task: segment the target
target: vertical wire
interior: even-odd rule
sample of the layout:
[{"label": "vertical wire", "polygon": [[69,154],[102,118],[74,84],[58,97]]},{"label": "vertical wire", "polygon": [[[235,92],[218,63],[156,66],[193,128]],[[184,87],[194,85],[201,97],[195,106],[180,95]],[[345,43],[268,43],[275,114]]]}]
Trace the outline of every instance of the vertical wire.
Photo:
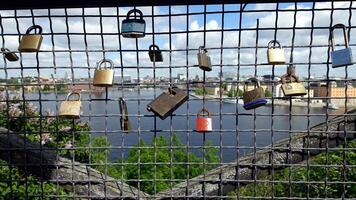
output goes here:
[{"label": "vertical wire", "polygon": [[[104,129],[105,139],[106,143],[108,143],[108,109],[107,111],[108,103],[108,87],[105,87],[105,131]],[[108,166],[108,148],[105,147],[105,156],[104,167],[105,165],[104,172],[105,177],[104,184],[104,194],[106,199],[107,197],[107,192]],[[102,17],[103,19],[102,12],[102,7],[99,7],[100,23],[100,28],[101,46],[103,54],[103,58],[106,59],[105,52],[105,43],[103,34],[103,24]],[[114,65],[113,67],[115,68]],[[104,64],[106,64],[105,62]]]},{"label": "vertical wire", "polygon": [[[85,8],[82,8],[81,10],[83,26],[83,37],[85,48],[85,54],[87,69],[88,76],[89,80],[91,80],[90,67],[90,62],[88,50],[88,43],[86,27],[85,12]],[[88,121],[90,125],[92,120],[91,114],[92,108],[92,85],[93,84],[89,83],[89,98],[88,105],[89,109],[88,114]],[[90,166],[92,163],[92,152],[93,148],[92,143],[93,138],[92,133],[93,132],[89,131],[89,155],[88,162]],[[91,187],[92,189],[91,183],[91,182],[92,181],[88,181],[88,195],[90,195]],[[90,180],[91,178],[91,172],[92,171],[88,170],[88,179]]]},{"label": "vertical wire", "polygon": [[[219,135],[220,145],[219,152],[220,150],[219,159],[219,163],[220,170],[219,177],[220,181],[219,186],[219,195],[223,195],[223,179],[222,175],[223,171],[221,167],[222,165],[223,156],[222,154],[223,148],[222,137],[222,108],[223,101],[222,103],[222,76],[220,76],[219,90],[219,120]],[[221,46],[220,53],[220,74],[222,75],[223,73],[222,68],[223,64],[224,36],[224,30],[225,10],[225,4],[222,4],[222,14],[221,25],[221,33],[220,48]]]},{"label": "vertical wire", "polygon": [[[274,152],[275,148],[274,143],[274,122],[275,106],[274,101],[275,99],[273,94],[272,96],[271,115],[271,169],[272,189],[272,199],[276,198],[275,197],[275,180],[274,162]],[[274,35],[273,37],[275,41],[277,39],[278,27],[279,11],[278,13],[279,7],[279,3],[276,3],[275,17],[274,30]],[[273,63],[272,68],[272,77],[273,83],[275,83],[275,66]],[[279,93],[280,87],[275,87],[275,85],[276,84],[272,84],[272,91],[275,91]]]},{"label": "vertical wire", "polygon": [[[75,83],[74,69],[72,55],[71,42],[69,30],[68,15],[67,8],[64,9],[65,13],[65,17],[66,31],[67,43],[69,52],[69,56],[71,73],[71,79],[72,87]],[[75,153],[75,144],[76,146],[75,139],[75,135],[77,130],[75,128],[75,121],[76,120],[72,119],[72,146],[71,150],[72,160],[72,171],[74,171]],[[72,185],[73,199],[75,196],[75,186],[74,177],[72,173],[71,177],[72,181]]]},{"label": "vertical wire", "polygon": [[[42,121],[43,117],[42,112],[42,105],[41,84],[40,78],[41,78],[40,74],[39,65],[39,52],[36,52],[36,62],[37,80],[38,94],[39,112],[40,116],[39,121],[39,131],[40,141],[42,141]],[[40,172],[42,178],[43,176],[43,170],[42,166],[43,160],[43,154],[41,153],[39,167],[40,165]],[[33,11],[33,9],[30,9],[32,24],[35,25],[35,17]],[[43,198],[43,190],[44,192],[43,185],[43,181],[40,181],[41,189],[41,198]],[[39,143],[40,147],[40,152],[43,152],[42,151],[43,145],[42,147],[42,142]]]},{"label": "vertical wire", "polygon": [[[253,170],[253,180],[254,188],[253,192],[254,196],[256,196],[257,176],[257,166],[255,162],[253,162],[257,160],[256,150],[257,152],[257,140],[256,121],[257,118],[256,113],[256,109],[253,109],[253,160],[252,164]],[[256,31],[255,46],[255,50],[254,55],[255,53],[254,66],[254,77],[257,79],[258,52],[259,31],[259,19],[257,19],[256,22]],[[257,88],[257,84],[256,82],[256,86]]]},{"label": "vertical wire", "polygon": [[[206,178],[206,145],[206,134],[204,131],[203,136],[203,145],[202,143],[203,149],[203,183],[202,187],[203,193],[203,197],[205,200],[206,196],[205,188],[206,182],[205,183]],[[203,28],[204,32],[203,37],[203,45],[206,49],[206,17],[207,13],[206,12],[207,6],[208,5],[204,4],[204,13],[203,24],[204,22]],[[206,79],[206,73],[204,69],[203,71],[203,108],[205,108],[206,100],[205,101]]]},{"label": "vertical wire", "polygon": [[[171,10],[171,6],[170,4],[168,8],[169,12],[169,51],[169,70],[170,84],[172,87],[173,82],[172,71],[172,23]],[[170,170],[170,189],[174,188],[172,183],[173,183],[172,179],[173,175],[173,167],[172,162],[173,164],[173,158],[172,143],[173,143],[172,139],[173,125],[172,121],[173,119],[173,115],[171,115],[170,118],[170,128],[169,132],[170,138],[170,164],[169,162]],[[172,198],[172,194],[171,192],[171,196]],[[171,189],[170,191],[172,191]]]},{"label": "vertical wire", "polygon": [[[21,90],[22,96],[22,106],[25,107],[26,105],[25,91],[24,74],[24,70],[22,53],[20,51],[19,53],[20,57],[19,55],[21,74],[21,86],[22,92]],[[28,178],[29,174],[27,168],[27,154],[25,154],[25,164],[24,168],[25,182],[25,198],[28,199]],[[17,13],[17,9],[15,9],[14,12],[15,15],[13,16],[15,17],[17,33],[20,35],[21,35]],[[26,139],[28,132],[26,127],[18,127],[21,128],[21,132],[24,132],[24,136]],[[26,152],[27,148],[27,140],[24,140],[24,149]],[[26,113],[25,111],[24,116],[24,118],[27,118]],[[20,36],[18,40],[20,44]]]},{"label": "vertical wire", "polygon": [[[331,58],[330,57],[330,50],[331,48],[329,43],[328,47],[327,54],[327,63],[326,68],[327,66],[327,72],[326,76],[327,80],[326,87],[327,88],[326,95],[326,123],[326,128],[325,132],[328,134],[326,134],[325,153],[325,166],[324,170],[325,170],[324,189],[324,198],[328,197],[327,196],[327,190],[328,172],[329,154],[329,133],[328,135],[329,127],[329,110],[328,112],[329,103],[330,103],[328,99],[330,94],[330,101],[332,100],[331,97],[330,90],[329,92],[330,88],[331,90],[329,77],[330,71],[330,67],[329,63]],[[333,0],[331,3],[330,22],[329,27],[332,27],[333,23],[334,4]],[[319,136],[323,136],[321,132]]]},{"label": "vertical wire", "polygon": [[240,8],[239,13],[239,23],[238,34],[237,59],[237,67],[236,71],[237,75],[237,84],[236,88],[237,92],[235,108],[236,114],[235,118],[236,134],[236,156],[237,154],[236,163],[236,171],[235,180],[237,180],[237,189],[236,198],[239,199],[240,197],[240,181],[239,183],[240,177],[240,161],[239,163],[240,155],[240,151],[239,144],[240,146],[239,133],[239,109],[238,105],[239,105],[238,101],[240,100],[239,92],[240,80],[240,71],[241,65],[240,67],[241,49],[241,43],[242,27],[242,23],[243,11],[245,7],[248,4],[239,4]]},{"label": "vertical wire", "polygon": [[[9,113],[10,101],[8,84],[7,83],[9,82],[6,82],[5,87],[5,101],[7,109],[6,110],[6,124],[8,128],[9,126],[9,121],[10,121],[9,117],[10,117]],[[12,165],[8,165],[9,170],[7,182],[10,187],[10,197],[8,198],[12,199],[13,197],[13,189],[12,184],[13,186],[12,177],[12,173],[13,167]],[[1,33],[2,47],[6,47],[6,41],[4,36],[4,32],[3,19],[1,15],[0,16],[0,27]],[[8,70],[8,64],[6,59],[4,55],[3,56],[4,68],[5,80],[7,80],[9,79]],[[7,136],[8,144],[10,147],[10,131],[11,130],[7,129]],[[9,164],[12,159],[12,153],[9,153],[9,160],[7,161]]]},{"label": "vertical wire", "polygon": [[312,14],[311,25],[309,49],[308,62],[308,95],[307,118],[307,157],[306,161],[307,173],[307,198],[311,198],[309,197],[310,189],[310,155],[310,127],[310,86],[311,72],[310,74],[311,66],[311,62],[313,46],[313,37],[314,31],[315,7],[315,2],[313,2],[312,9]]},{"label": "vertical wire", "polygon": [[[187,141],[186,150],[186,158],[188,163],[186,166],[186,188],[185,195],[188,196],[189,194],[189,185],[190,173],[189,175],[190,168],[190,164],[189,148],[190,142],[189,138],[190,134],[189,127],[189,122],[190,106],[190,102],[188,97],[187,103],[187,107],[186,118],[187,122],[186,127],[187,131],[186,132],[186,143]],[[189,16],[189,5],[186,5],[186,47],[185,51],[186,61],[186,67],[187,81],[189,82]],[[189,94],[189,84],[188,82],[187,85],[187,91]]]}]

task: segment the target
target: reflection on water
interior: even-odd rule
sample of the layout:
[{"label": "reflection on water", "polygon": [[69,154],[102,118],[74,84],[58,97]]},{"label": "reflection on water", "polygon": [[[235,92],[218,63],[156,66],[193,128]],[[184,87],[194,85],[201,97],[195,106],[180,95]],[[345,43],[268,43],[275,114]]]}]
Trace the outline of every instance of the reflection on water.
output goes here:
[{"label": "reflection on water", "polygon": [[[194,132],[196,114],[203,106],[203,101],[192,98],[176,110],[175,114],[184,114],[181,116],[175,116],[162,120],[156,117],[146,110],[146,106],[154,97],[154,90],[143,90],[123,91],[112,90],[107,93],[97,94],[82,93],[83,107],[83,116],[81,120],[89,122],[93,131],[93,136],[102,135],[106,135],[112,144],[112,158],[115,159],[127,154],[127,147],[137,144],[140,138],[149,143],[153,137],[162,135],[168,138],[174,133],[178,135],[182,142],[190,146],[201,146],[205,140],[211,140],[214,145],[218,146],[222,156],[222,161],[227,162],[236,159],[237,149],[236,145],[240,151],[240,155],[252,150],[254,146],[261,147],[271,144],[272,140],[277,141],[281,139],[289,137],[290,130],[297,131],[303,131],[307,130],[309,120],[309,127],[325,121],[325,115],[313,116],[313,114],[322,114],[327,111],[323,108],[310,108],[309,112],[311,116],[298,116],[308,114],[308,107],[292,107],[291,114],[288,106],[263,107],[256,109],[256,116],[253,111],[246,111],[239,105],[222,103],[215,101],[206,101],[205,105],[213,115],[213,126],[214,132],[210,132],[205,134]],[[128,110],[133,131],[128,134],[121,132],[119,122],[119,108],[118,99],[123,95],[127,102]],[[51,93],[49,94],[41,94],[42,104],[42,112],[49,108],[55,110],[59,108],[60,102],[65,98],[66,94],[58,94],[58,101],[56,102],[56,95]],[[27,94],[26,100],[35,100],[34,103],[38,105],[38,93]],[[156,97],[163,91],[156,89]],[[110,99],[105,102],[105,98]],[[272,109],[274,118],[272,118]],[[195,151],[193,147],[191,151]]]}]

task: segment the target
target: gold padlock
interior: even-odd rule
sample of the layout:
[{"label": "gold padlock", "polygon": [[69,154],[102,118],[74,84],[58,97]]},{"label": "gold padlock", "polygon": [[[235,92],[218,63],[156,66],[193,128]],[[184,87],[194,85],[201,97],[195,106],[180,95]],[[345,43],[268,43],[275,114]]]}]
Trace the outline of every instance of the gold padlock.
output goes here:
[{"label": "gold padlock", "polygon": [[198,64],[200,68],[201,69],[205,71],[210,71],[212,70],[211,61],[210,57],[207,54],[207,50],[204,46],[200,46],[199,49],[199,51],[197,55],[198,60]]},{"label": "gold padlock", "polygon": [[124,132],[128,132],[131,131],[131,124],[128,117],[128,112],[126,102],[123,98],[120,98],[119,100],[119,104],[121,116],[120,121],[121,130]]},{"label": "gold padlock", "polygon": [[[268,44],[268,48],[267,53],[268,63],[271,64],[277,65],[284,64],[286,61],[285,56],[285,52],[278,40],[271,40]],[[277,49],[276,45],[277,43],[278,47]],[[271,45],[273,44],[274,46]]]},{"label": "gold padlock", "polygon": [[287,74],[284,74],[282,77],[281,75],[282,89],[284,96],[301,96],[306,95],[306,90],[303,84],[303,83],[300,82],[298,78],[295,74],[295,67],[292,65],[290,65],[287,69]]},{"label": "gold padlock", "polygon": [[[95,86],[106,87],[111,86],[113,85],[114,75],[114,63],[109,59],[102,59],[98,64],[94,74],[93,85]],[[106,66],[106,64],[104,68],[102,68],[102,66],[105,63],[109,63],[110,65],[108,69]]]},{"label": "gold padlock", "polygon": [[[43,38],[41,34],[42,34],[42,27],[38,25],[33,25],[27,29],[26,34],[22,37],[18,50],[21,52],[35,52],[39,51],[42,41]],[[30,34],[30,33],[33,29],[35,32],[35,34]],[[38,34],[36,33],[36,29],[39,29]]]},{"label": "gold padlock", "polygon": [[[267,104],[267,100],[265,98],[265,93],[263,88],[262,88],[258,79],[253,77],[254,78],[250,78],[246,81],[245,82],[244,87],[243,100],[244,102],[243,107],[247,110],[257,108],[266,104]],[[248,87],[247,87],[249,83],[254,83],[256,88],[252,90],[248,91]]]},{"label": "gold padlock", "polygon": [[[80,118],[81,108],[81,94],[78,92],[70,92],[67,96],[65,100],[65,101],[62,102],[59,111],[59,116],[62,117],[73,119],[76,119]],[[69,98],[75,94],[79,97],[78,98],[74,100],[70,100]]]},{"label": "gold padlock", "polygon": [[8,61],[17,61],[19,58],[16,54],[12,52],[7,48],[1,48],[1,50],[5,57]]}]

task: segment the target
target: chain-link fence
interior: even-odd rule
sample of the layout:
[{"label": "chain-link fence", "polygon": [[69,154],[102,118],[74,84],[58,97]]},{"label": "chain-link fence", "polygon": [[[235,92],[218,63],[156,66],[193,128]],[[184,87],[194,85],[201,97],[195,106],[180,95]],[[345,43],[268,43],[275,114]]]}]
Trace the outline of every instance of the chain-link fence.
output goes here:
[{"label": "chain-link fence", "polygon": [[0,5],[0,24],[2,53],[0,76],[0,196],[5,199],[178,199],[208,198],[213,199],[356,199],[356,161],[355,125],[356,85],[351,53],[355,45],[354,28],[355,2],[293,2],[209,4],[188,5],[191,2],[141,2],[134,6],[130,2],[122,3],[89,1],[85,4],[66,1],[67,5],[34,2],[32,6],[14,1]]}]

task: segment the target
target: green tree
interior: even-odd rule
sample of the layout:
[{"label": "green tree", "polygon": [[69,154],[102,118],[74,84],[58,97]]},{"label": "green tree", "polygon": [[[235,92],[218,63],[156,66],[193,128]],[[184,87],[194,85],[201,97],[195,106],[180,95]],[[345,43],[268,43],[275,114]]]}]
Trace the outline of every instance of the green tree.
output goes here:
[{"label": "green tree", "polygon": [[228,97],[233,97],[240,96],[238,97],[243,96],[243,92],[240,88],[237,93],[237,90],[231,89],[227,94]]},{"label": "green tree", "polygon": [[265,97],[272,97],[273,96],[272,92],[267,89],[265,91]]},{"label": "green tree", "polygon": [[194,90],[196,95],[204,95],[208,94],[207,90],[205,89],[207,88],[197,88]]}]

